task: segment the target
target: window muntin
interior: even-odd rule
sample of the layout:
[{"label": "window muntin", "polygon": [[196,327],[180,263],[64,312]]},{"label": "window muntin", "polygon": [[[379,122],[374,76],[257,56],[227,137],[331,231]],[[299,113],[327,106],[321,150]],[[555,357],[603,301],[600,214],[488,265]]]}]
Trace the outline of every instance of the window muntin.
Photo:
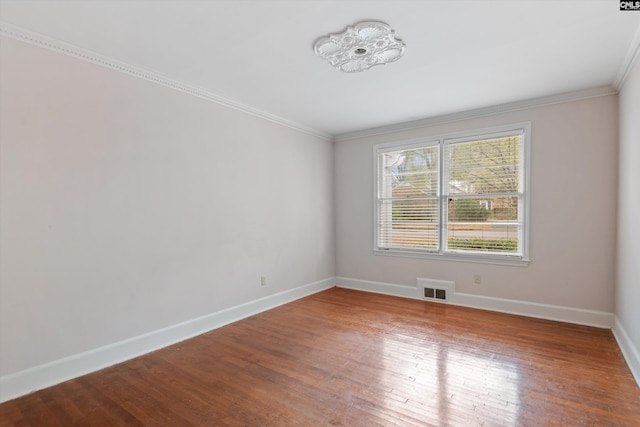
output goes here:
[{"label": "window muntin", "polygon": [[515,127],[460,136],[452,135],[432,140],[376,145],[376,251],[443,256],[524,261],[528,260],[527,245],[527,207],[528,199],[526,165],[528,144],[529,124]]}]

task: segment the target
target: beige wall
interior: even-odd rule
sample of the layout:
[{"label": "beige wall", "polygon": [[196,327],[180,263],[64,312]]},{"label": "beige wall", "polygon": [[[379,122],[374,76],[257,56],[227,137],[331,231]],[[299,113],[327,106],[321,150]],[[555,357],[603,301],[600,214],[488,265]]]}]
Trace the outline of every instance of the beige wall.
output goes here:
[{"label": "beige wall", "polygon": [[[18,41],[2,38],[0,49],[0,171],[1,282],[0,293],[0,375],[5,375],[129,338],[334,275],[333,172],[333,143],[310,135],[149,82]],[[267,276],[267,287],[260,287],[260,276]]]},{"label": "beige wall", "polygon": [[[416,277],[456,281],[456,292],[607,312],[613,312],[614,297],[617,137],[617,96],[596,98],[524,110],[337,142],[335,150],[336,174],[336,257],[336,276],[346,278],[416,287]],[[531,195],[531,228],[530,263],[529,267],[507,266],[373,255],[373,221],[372,146],[376,143],[393,141],[528,121],[532,122]],[[474,274],[481,275],[481,284],[473,284]]]},{"label": "beige wall", "polygon": [[640,59],[636,59],[635,64],[627,78],[619,94],[620,136],[619,161],[618,217],[617,282],[615,312],[618,320],[628,335],[630,345],[626,355],[631,364],[635,363],[636,378],[640,383]]}]

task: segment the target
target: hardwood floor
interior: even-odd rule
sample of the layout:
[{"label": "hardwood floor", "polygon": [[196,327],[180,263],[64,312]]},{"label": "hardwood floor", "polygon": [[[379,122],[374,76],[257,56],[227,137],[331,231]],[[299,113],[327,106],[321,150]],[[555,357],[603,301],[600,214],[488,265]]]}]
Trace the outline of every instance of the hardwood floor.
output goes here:
[{"label": "hardwood floor", "polygon": [[610,331],[606,330],[439,304],[333,288],[144,356],[0,405],[0,424],[20,426],[115,426],[119,425],[210,426],[447,426],[552,426],[557,425],[640,426],[640,393]]}]

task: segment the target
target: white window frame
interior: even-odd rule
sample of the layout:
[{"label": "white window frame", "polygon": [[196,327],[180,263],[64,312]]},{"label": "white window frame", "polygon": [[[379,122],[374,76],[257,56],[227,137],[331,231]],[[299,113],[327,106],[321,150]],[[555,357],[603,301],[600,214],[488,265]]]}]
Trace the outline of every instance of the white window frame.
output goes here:
[{"label": "white window frame", "polygon": [[[374,214],[373,223],[373,251],[375,255],[427,258],[442,260],[525,266],[529,265],[530,221],[531,124],[530,122],[507,125],[425,137],[377,144],[373,145],[373,210]],[[447,234],[446,204],[444,200],[447,196],[444,190],[446,172],[445,168],[444,149],[446,144],[492,138],[514,134],[523,133],[522,166],[520,170],[521,190],[519,206],[521,218],[519,233],[519,241],[521,253],[516,255],[509,254],[445,251],[443,240]],[[438,237],[440,242],[438,250],[411,248],[386,248],[378,246],[379,238],[379,155],[388,152],[430,146],[439,145],[439,185],[438,194],[439,206],[438,219],[439,233]]]}]

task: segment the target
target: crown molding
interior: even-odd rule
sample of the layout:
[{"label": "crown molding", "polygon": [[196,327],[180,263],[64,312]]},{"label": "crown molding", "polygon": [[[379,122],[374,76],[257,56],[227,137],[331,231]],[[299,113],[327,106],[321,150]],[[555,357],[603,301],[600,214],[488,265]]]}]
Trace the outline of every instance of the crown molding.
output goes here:
[{"label": "crown molding", "polygon": [[386,134],[406,130],[442,124],[517,111],[527,109],[563,103],[616,94],[617,90],[612,86],[603,86],[596,88],[565,93],[502,104],[432,117],[384,126],[339,134],[334,137],[334,141],[344,141],[358,138]]},{"label": "crown molding", "polygon": [[621,65],[620,70],[613,83],[613,87],[619,92],[624,84],[629,73],[637,59],[640,55],[640,23],[628,49],[624,59]]},{"label": "crown molding", "polygon": [[635,62],[640,55],[640,26],[637,30],[617,76],[612,85],[536,98],[431,117],[334,135],[278,116],[252,106],[241,103],[203,89],[162,75],[158,73],[117,60],[5,22],[0,21],[0,35],[21,41],[117,71],[221,105],[246,113],[307,134],[331,141],[344,141],[357,138],[385,134],[405,130],[465,120],[532,108],[616,94],[621,88]]},{"label": "crown molding", "polygon": [[255,116],[304,133],[332,141],[334,135],[292,121],[264,111],[258,108],[232,100],[206,90],[130,64],[122,62],[106,56],[39,34],[5,22],[0,21],[0,35],[24,42],[85,61],[142,79],[172,89],[218,104]]}]

